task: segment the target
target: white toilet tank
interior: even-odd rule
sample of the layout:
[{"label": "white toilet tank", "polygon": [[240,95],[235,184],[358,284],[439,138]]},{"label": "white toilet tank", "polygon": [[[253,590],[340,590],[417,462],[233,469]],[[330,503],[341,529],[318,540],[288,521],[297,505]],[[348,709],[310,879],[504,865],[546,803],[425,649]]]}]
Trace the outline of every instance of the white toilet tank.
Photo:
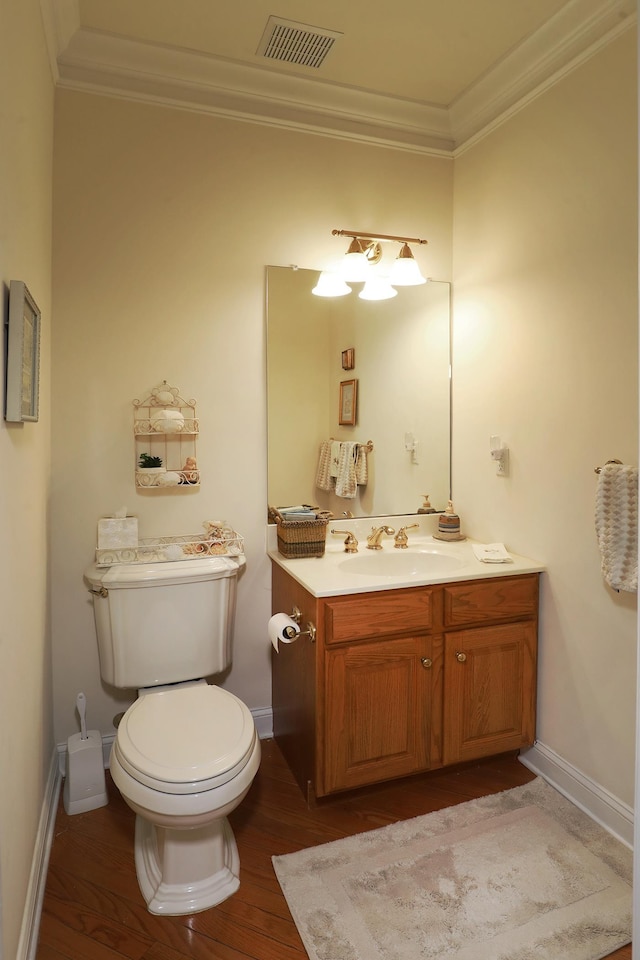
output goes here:
[{"label": "white toilet tank", "polygon": [[237,574],[245,562],[243,557],[208,557],[186,560],[144,564],[117,564],[107,568],[91,565],[84,575],[93,596],[101,675],[105,682],[120,688],[139,688],[205,677],[223,671],[231,663],[231,646],[234,621]]}]

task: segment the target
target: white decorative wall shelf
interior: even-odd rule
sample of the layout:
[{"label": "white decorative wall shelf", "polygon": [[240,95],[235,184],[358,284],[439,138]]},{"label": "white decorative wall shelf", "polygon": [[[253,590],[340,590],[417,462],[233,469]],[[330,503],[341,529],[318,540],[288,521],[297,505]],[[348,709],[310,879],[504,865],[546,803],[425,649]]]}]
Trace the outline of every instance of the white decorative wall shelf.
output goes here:
[{"label": "white decorative wall shelf", "polygon": [[[134,399],[135,480],[136,488],[142,490],[166,490],[173,487],[180,489],[192,488],[200,486],[200,472],[197,466],[196,445],[199,432],[199,424],[196,415],[196,400],[185,400],[180,396],[179,389],[164,381],[150,391],[150,395],[144,400]],[[146,460],[148,465],[142,466]]]}]

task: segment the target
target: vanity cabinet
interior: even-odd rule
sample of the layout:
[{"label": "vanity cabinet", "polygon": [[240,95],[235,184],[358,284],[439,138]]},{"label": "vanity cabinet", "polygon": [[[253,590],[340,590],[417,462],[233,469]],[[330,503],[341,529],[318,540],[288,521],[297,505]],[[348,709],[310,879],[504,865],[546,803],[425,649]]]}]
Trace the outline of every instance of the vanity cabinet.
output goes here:
[{"label": "vanity cabinet", "polygon": [[538,574],[532,574],[321,598],[315,598],[274,562],[273,567],[273,612],[300,610],[302,630],[310,620],[316,627],[315,640],[303,636],[273,652],[273,701],[274,735],[308,800],[378,782],[524,747],[533,744],[535,725]]}]

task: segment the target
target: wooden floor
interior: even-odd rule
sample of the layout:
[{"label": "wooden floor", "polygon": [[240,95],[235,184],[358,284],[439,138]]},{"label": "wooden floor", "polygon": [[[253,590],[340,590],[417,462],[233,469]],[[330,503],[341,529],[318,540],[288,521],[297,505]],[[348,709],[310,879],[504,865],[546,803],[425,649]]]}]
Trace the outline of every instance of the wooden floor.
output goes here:
[{"label": "wooden floor", "polygon": [[[459,771],[439,772],[386,785],[309,810],[274,741],[264,741],[261,768],[247,797],[231,818],[239,850],[241,866],[241,888],[232,898],[215,908],[189,917],[161,918],[148,914],[138,887],[133,859],[134,817],[108,778],[110,802],[106,807],[68,818],[60,801],[43,907],[37,960],[261,960],[307,960],[305,952],[272,869],[271,855],[283,854],[395,822],[518,785],[533,778],[529,771],[513,757],[496,759]],[[631,947],[625,947],[610,956],[619,960],[631,960]]]}]

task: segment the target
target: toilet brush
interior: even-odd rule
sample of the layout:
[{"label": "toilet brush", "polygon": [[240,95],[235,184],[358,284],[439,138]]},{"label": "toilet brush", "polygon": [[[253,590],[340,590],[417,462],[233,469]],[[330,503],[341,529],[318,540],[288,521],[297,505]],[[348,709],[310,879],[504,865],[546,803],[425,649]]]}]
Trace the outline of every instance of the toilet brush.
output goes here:
[{"label": "toilet brush", "polygon": [[86,740],[88,739],[86,727],[86,698],[84,692],[78,693],[76,702],[81,724],[81,739]]},{"label": "toilet brush", "polygon": [[64,810],[70,815],[81,813],[106,805],[108,801],[105,781],[101,735],[98,730],[86,730],[86,697],[82,692],[77,695],[76,705],[80,719],[81,732],[69,736],[66,757],[66,773],[63,794]]}]

